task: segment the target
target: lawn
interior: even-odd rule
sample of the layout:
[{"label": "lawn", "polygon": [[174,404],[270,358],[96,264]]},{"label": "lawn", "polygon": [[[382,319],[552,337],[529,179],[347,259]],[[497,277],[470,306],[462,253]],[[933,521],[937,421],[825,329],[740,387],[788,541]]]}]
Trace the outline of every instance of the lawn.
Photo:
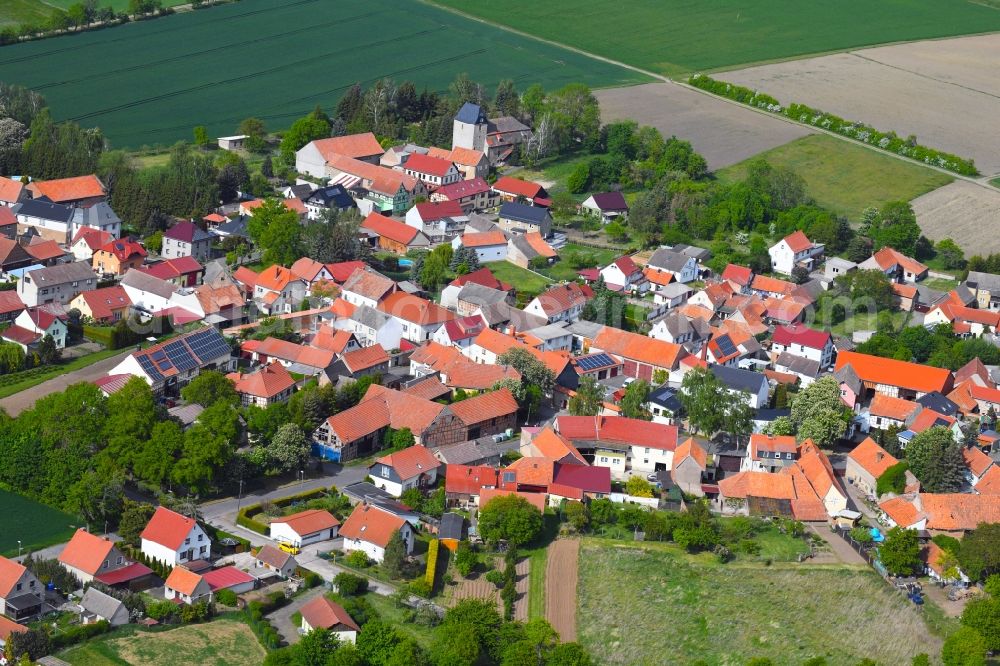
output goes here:
[{"label": "lawn", "polygon": [[40,0],[3,0],[0,4],[0,29],[10,26],[23,24],[42,25],[46,23],[54,13],[53,8]]},{"label": "lawn", "polygon": [[574,267],[573,262],[566,260],[570,255],[575,254],[587,258],[587,267],[604,267],[620,256],[620,252],[612,249],[592,247],[568,242],[559,252],[561,260],[540,272],[555,280],[565,280],[570,281],[575,280],[579,277],[577,273],[579,269]]},{"label": "lawn", "polygon": [[436,2],[537,36],[664,75],[727,68],[753,63],[849,49],[876,44],[994,31],[1000,28],[1000,7],[996,3],[955,0],[845,0],[835,3],[788,3],[781,0],[668,0],[636,0],[611,6],[603,0],[550,0],[542,4],[531,0],[510,0],[490,3],[479,0],[436,0]]},{"label": "lawn", "polygon": [[[751,159],[763,158],[773,165],[787,167],[802,177],[805,181],[808,193],[818,204],[839,214],[845,215],[853,222],[859,221],[861,213],[868,206],[880,206],[890,201],[902,200],[907,201],[952,182],[953,178],[946,174],[823,134],[817,134],[804,137],[760,154]],[[716,175],[724,182],[732,182],[744,178],[748,160],[720,170]]]},{"label": "lawn", "polygon": [[[25,371],[25,379],[13,383],[0,385],[0,399],[27,389],[64,374],[75,371],[116,355],[122,354],[124,350],[110,350],[106,349],[79,357],[65,363],[49,367],[32,369],[39,372]],[[7,379],[12,379],[12,376],[7,376]]]},{"label": "lawn", "polygon": [[183,626],[163,631],[137,631],[134,626],[91,641],[63,652],[58,657],[71,664],[82,666],[129,665],[186,666],[190,664],[212,664],[216,666],[243,666],[262,663],[266,653],[248,626],[235,618],[223,617],[208,623]]},{"label": "lawn", "polygon": [[492,271],[498,280],[512,284],[519,292],[537,295],[550,286],[551,281],[543,276],[529,270],[521,268],[507,261],[500,261],[483,264]]},{"label": "lawn", "polygon": [[22,552],[36,550],[68,540],[76,529],[84,523],[78,518],[23,496],[0,489],[0,552],[0,556],[13,556],[18,554],[18,540],[21,540]]},{"label": "lawn", "polygon": [[366,86],[383,77],[412,81],[418,89],[444,91],[459,73],[466,73],[492,93],[500,79],[513,79],[522,91],[534,82],[553,89],[575,81],[595,87],[622,85],[648,80],[644,75],[411,0],[379,0],[350,4],[312,0],[244,0],[203,11],[189,12],[102,30],[3,47],[0,51],[0,80],[30,86],[45,96],[56,120],[71,119],[87,126],[99,125],[116,148],[133,148],[191,139],[193,126],[205,124],[211,136],[231,134],[243,118],[257,115],[272,129],[284,128],[319,105],[330,111],[347,88],[359,81]]},{"label": "lawn", "polygon": [[619,544],[588,538],[580,555],[578,626],[579,641],[606,664],[651,664],[670,663],[743,664],[753,657],[765,657],[777,664],[800,664],[811,657],[824,656],[829,666],[856,664],[864,657],[886,664],[907,664],[917,653],[940,654],[940,639],[930,635],[919,611],[867,568],[779,563],[771,565],[742,563],[719,564],[711,554],[691,556],[674,546]]},{"label": "lawn", "polygon": [[821,330],[829,330],[835,335],[844,336],[850,338],[855,331],[875,331],[878,327],[878,315],[887,313],[891,319],[892,327],[897,331],[904,327],[910,314],[899,310],[884,311],[876,313],[863,308],[853,313],[848,312],[846,319],[831,326],[832,317],[830,312],[835,299],[820,297],[815,310],[811,307],[806,310],[805,322],[808,326]]},{"label": "lawn", "polygon": [[409,608],[399,608],[391,598],[374,593],[367,593],[364,598],[377,612],[381,619],[391,624],[404,635],[413,639],[420,645],[425,648],[429,647],[433,637],[432,632],[426,627],[406,620]]}]

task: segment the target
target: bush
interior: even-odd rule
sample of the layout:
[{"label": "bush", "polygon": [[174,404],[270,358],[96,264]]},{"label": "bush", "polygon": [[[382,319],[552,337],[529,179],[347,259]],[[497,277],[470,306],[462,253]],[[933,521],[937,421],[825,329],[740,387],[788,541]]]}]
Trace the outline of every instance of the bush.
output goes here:
[{"label": "bush", "polygon": [[739,542],[737,546],[740,552],[750,555],[758,555],[761,551],[761,547],[760,543],[752,539],[744,539]]},{"label": "bush", "polygon": [[862,544],[869,544],[873,542],[873,537],[871,534],[869,529],[864,527],[858,526],[850,530],[850,537],[855,541]]},{"label": "bush", "polygon": [[221,589],[214,595],[217,602],[225,606],[232,607],[237,607],[238,599],[236,593],[229,589]]},{"label": "bush", "polygon": [[460,574],[464,577],[468,577],[474,570],[478,563],[478,559],[469,541],[463,540],[458,544],[455,556],[455,564]]},{"label": "bush", "polygon": [[90,639],[98,635],[111,631],[113,628],[108,621],[103,620],[95,623],[84,625],[74,625],[67,628],[61,632],[51,636],[51,643],[54,649],[59,649],[64,648]]},{"label": "bush", "polygon": [[424,580],[433,591],[436,579],[436,573],[440,543],[439,539],[435,539],[429,543],[428,549],[425,574]]},{"label": "bush", "polygon": [[905,474],[908,468],[907,461],[902,461],[884,470],[886,471],[877,479],[876,493],[880,497],[887,493],[901,494],[905,488]]},{"label": "bush", "polygon": [[421,578],[413,581],[406,586],[412,594],[425,598],[429,598],[432,593],[432,589],[425,579]]},{"label": "bush", "polygon": [[347,572],[343,572],[336,575],[333,581],[339,594],[350,597],[364,594],[368,588],[368,579]]},{"label": "bush", "polygon": [[485,578],[487,581],[493,584],[499,589],[504,583],[504,575],[501,571],[494,569],[486,573]]},{"label": "bush", "polygon": [[349,553],[345,559],[345,561],[348,565],[359,568],[363,568],[369,566],[370,562],[369,558],[365,552],[358,550]]}]

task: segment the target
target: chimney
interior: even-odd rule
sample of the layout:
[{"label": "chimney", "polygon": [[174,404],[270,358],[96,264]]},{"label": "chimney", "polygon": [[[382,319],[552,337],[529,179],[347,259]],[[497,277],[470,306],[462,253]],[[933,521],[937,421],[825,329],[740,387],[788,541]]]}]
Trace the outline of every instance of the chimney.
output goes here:
[{"label": "chimney", "polygon": [[884,454],[880,451],[876,453],[876,462],[879,462],[884,458]]}]

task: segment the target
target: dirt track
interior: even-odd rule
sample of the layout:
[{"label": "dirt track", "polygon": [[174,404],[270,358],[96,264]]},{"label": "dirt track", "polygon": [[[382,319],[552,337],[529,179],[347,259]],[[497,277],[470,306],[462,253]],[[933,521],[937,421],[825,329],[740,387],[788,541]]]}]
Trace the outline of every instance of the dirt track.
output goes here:
[{"label": "dirt track", "polygon": [[945,238],[951,238],[970,256],[1000,252],[1000,234],[994,233],[1000,226],[1000,189],[963,181],[956,181],[946,186],[930,192],[913,200],[912,204],[922,231],[929,238],[935,241]]},{"label": "dirt track", "polygon": [[710,169],[715,170],[741,161],[757,154],[811,133],[807,127],[794,125],[671,83],[654,83],[622,88],[615,88],[593,91],[600,103],[603,122],[627,119],[655,127],[668,137],[672,135],[690,141],[695,150],[704,156]]},{"label": "dirt track", "polygon": [[580,543],[579,539],[558,539],[549,546],[546,570],[545,616],[564,642],[575,641],[577,637],[576,624],[577,593]]},{"label": "dirt track", "polygon": [[718,74],[718,78],[764,91],[778,98],[782,103],[799,102],[903,136],[914,134],[921,143],[965,157],[972,157],[983,174],[1000,174],[1000,78],[996,73],[1000,67],[1000,34],[986,35],[892,45],[754,67]]}]

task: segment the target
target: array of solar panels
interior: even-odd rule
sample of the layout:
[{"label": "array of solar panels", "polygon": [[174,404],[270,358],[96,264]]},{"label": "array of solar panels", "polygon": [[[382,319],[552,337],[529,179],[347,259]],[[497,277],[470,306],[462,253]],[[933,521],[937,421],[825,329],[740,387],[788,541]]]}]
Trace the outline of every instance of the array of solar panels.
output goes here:
[{"label": "array of solar panels", "polygon": [[728,334],[716,338],[716,342],[723,356],[727,357],[737,353],[737,350]]},{"label": "array of solar panels", "polygon": [[617,362],[605,353],[600,353],[587,356],[579,357],[576,362],[578,367],[584,371],[588,371],[600,368],[617,365]]},{"label": "array of solar panels", "polygon": [[219,332],[213,328],[206,328],[182,336],[148,352],[137,355],[137,361],[150,378],[156,381],[162,380],[174,370],[178,372],[185,372],[230,353],[231,349],[229,345]]}]

